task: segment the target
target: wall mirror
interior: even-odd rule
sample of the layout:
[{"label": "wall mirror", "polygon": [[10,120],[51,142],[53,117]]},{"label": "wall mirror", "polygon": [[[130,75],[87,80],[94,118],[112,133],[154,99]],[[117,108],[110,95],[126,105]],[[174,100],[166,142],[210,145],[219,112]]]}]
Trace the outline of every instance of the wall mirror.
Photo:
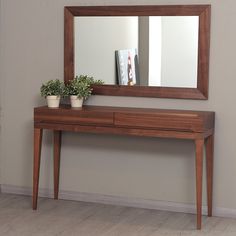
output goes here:
[{"label": "wall mirror", "polygon": [[210,5],[169,5],[167,6],[119,6],[65,7],[65,20],[64,71],[64,78],[66,82],[74,78],[76,75],[85,74],[104,81],[104,85],[99,85],[93,86],[93,94],[125,96],[138,96],[172,98],[199,99],[208,99],[208,93],[209,47],[210,31]]}]

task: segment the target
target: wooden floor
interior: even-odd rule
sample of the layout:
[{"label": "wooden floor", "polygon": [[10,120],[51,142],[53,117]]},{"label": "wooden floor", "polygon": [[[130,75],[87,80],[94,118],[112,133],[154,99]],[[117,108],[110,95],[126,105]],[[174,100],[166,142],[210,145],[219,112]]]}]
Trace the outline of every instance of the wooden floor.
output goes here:
[{"label": "wooden floor", "polygon": [[160,211],[108,205],[60,200],[56,201],[51,199],[39,198],[39,209],[36,211],[31,210],[31,198],[25,196],[5,194],[0,194],[0,235],[7,236],[56,236],[116,236],[120,235],[125,236],[213,236],[236,236],[236,219],[230,219],[215,217],[209,218],[203,216],[203,229],[200,231],[195,230],[195,215],[189,214]]}]

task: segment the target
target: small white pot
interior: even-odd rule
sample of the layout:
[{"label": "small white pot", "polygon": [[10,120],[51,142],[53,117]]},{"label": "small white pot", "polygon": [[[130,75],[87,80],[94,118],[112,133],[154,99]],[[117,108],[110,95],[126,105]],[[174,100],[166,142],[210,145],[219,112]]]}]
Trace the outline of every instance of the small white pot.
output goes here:
[{"label": "small white pot", "polygon": [[60,103],[60,96],[47,96],[46,100],[47,98],[47,103],[49,108],[58,108]]},{"label": "small white pot", "polygon": [[71,95],[70,98],[71,103],[71,107],[76,108],[81,108],[83,104],[83,98],[79,98],[75,95]]}]

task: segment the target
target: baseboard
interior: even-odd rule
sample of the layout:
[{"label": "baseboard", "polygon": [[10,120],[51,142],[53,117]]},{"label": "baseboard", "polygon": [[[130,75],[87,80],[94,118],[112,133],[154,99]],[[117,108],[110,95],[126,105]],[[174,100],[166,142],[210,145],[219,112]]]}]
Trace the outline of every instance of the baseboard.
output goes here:
[{"label": "baseboard", "polygon": [[[192,213],[196,213],[196,209],[195,205],[181,203],[161,201],[154,200],[148,199],[135,198],[116,196],[99,194],[95,193],[89,193],[70,191],[65,191],[61,190],[59,194],[59,199],[89,202],[116,205],[141,208],[152,209],[167,211],[175,212]],[[32,189],[27,187],[22,187],[2,184],[0,187],[2,193],[7,193],[24,195],[31,196],[32,194]],[[215,207],[213,210],[213,216],[225,217],[236,218],[236,209],[223,208],[219,207]],[[45,189],[39,188],[39,196],[44,197],[53,198],[53,191],[49,189]],[[207,207],[203,205],[203,215],[207,215]]]}]

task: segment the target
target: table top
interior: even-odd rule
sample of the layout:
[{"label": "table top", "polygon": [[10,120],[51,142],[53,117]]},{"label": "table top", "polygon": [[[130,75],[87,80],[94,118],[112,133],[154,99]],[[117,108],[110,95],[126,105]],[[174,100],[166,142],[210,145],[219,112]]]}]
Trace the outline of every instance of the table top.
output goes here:
[{"label": "table top", "polygon": [[49,108],[46,106],[34,108],[34,123],[35,127],[43,127],[49,129],[54,129],[74,131],[80,131],[82,130],[91,132],[91,126],[95,133],[100,129],[107,133],[120,133],[122,129],[122,133],[134,133],[138,135],[141,132],[144,137],[146,132],[147,136],[152,136],[158,132],[156,131],[164,131],[196,133],[200,133],[207,135],[214,132],[214,119],[215,113],[207,111],[172,110],[168,109],[133,108],[123,107],[97,106],[84,106],[81,108],[72,108],[68,105],[64,105],[57,108]]}]

